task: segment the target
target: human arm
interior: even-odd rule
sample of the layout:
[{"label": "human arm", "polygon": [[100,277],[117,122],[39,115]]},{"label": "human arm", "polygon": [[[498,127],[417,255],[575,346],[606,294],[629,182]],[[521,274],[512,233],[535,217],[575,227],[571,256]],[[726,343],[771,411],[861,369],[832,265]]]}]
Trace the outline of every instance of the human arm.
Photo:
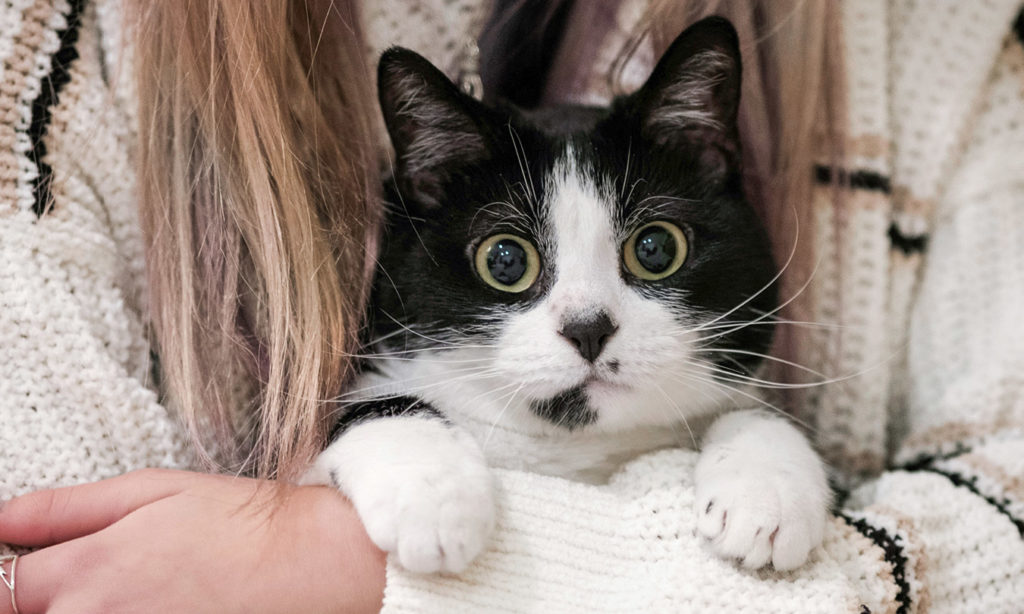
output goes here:
[{"label": "human arm", "polygon": [[[384,581],[383,554],[371,544],[352,506],[331,488],[295,487],[247,479],[165,470],[143,470],[101,482],[34,493],[9,501],[0,510],[0,541],[42,548],[19,558],[16,579],[20,614],[43,612],[142,612],[239,613],[378,612]],[[11,611],[6,595],[1,595],[0,614]]]}]

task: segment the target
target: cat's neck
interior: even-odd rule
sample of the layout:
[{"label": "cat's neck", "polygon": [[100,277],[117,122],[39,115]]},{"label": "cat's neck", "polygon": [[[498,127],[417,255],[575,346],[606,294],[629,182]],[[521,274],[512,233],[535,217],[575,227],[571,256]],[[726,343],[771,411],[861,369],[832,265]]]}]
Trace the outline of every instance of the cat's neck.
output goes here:
[{"label": "cat's neck", "polygon": [[491,466],[522,470],[593,483],[603,483],[625,462],[647,452],[667,447],[695,447],[711,417],[692,417],[685,423],[638,426],[633,428],[610,430],[594,425],[571,429],[556,425],[532,412],[529,401],[515,393],[514,387],[503,391],[501,384],[477,377],[461,378],[444,375],[445,368],[433,368],[446,363],[424,359],[413,361],[387,361],[378,363],[378,369],[361,377],[356,387],[367,392],[367,396],[393,396],[413,394],[429,403],[449,420],[469,432],[479,444]]},{"label": "cat's neck", "polygon": [[451,420],[471,433],[478,442],[490,465],[495,467],[526,470],[537,473],[597,484],[605,483],[615,470],[631,459],[654,450],[670,447],[693,447],[696,441],[682,425],[672,428],[650,426],[615,432],[599,431],[586,428],[576,431],[548,427],[529,431],[505,423],[495,424],[456,410],[447,414]]}]

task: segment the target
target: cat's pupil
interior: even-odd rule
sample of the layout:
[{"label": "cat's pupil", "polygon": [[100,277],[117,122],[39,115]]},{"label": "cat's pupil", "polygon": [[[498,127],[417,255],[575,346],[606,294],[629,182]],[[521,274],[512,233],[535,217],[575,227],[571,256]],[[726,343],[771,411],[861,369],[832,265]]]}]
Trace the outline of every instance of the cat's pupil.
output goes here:
[{"label": "cat's pupil", "polygon": [[513,285],[522,278],[527,269],[527,254],[523,247],[513,240],[503,239],[493,245],[487,256],[487,267],[493,278],[500,283],[506,285]]},{"label": "cat's pupil", "polygon": [[677,245],[675,239],[670,232],[659,226],[651,226],[639,234],[635,242],[635,253],[637,260],[644,268],[652,273],[660,273],[666,270],[673,262],[677,253]]}]

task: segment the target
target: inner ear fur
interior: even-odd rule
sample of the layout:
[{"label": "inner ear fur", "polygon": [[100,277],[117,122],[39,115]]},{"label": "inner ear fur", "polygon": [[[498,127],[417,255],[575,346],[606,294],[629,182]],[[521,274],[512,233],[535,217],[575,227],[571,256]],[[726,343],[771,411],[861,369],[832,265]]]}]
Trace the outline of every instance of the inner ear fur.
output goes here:
[{"label": "inner ear fur", "polygon": [[735,30],[729,21],[720,17],[709,17],[694,24],[681,33],[667,50],[644,85],[635,95],[635,103],[644,136],[659,144],[668,144],[683,131],[706,131],[710,135],[734,140],[741,85],[741,63],[738,38]]}]

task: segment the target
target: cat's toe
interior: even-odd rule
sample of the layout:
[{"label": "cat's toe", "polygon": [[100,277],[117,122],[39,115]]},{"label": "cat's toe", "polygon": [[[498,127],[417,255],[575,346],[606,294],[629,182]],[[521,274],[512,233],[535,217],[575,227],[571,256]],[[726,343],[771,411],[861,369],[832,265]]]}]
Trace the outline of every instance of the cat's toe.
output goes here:
[{"label": "cat's toe", "polygon": [[778,527],[780,520],[777,494],[763,484],[741,483],[729,479],[701,489],[702,493],[697,505],[698,531],[706,540],[714,553],[723,558],[738,560],[744,567],[759,568],[770,562],[772,555],[772,538]]},{"label": "cat's toe", "polygon": [[772,555],[771,561],[774,568],[780,571],[792,570],[802,566],[807,559],[811,550],[821,543],[822,539],[825,519],[824,514],[804,514],[804,518],[792,520],[781,527],[773,542]]},{"label": "cat's toe", "polygon": [[438,542],[441,552],[443,570],[457,573],[465,569],[485,547],[494,525],[493,503],[488,499],[474,502],[473,507],[451,503],[444,504],[449,508],[445,513],[444,520],[438,524]]},{"label": "cat's toe", "polygon": [[478,481],[471,486],[464,484],[456,486],[429,480],[416,484],[403,483],[392,496],[382,497],[375,502],[358,505],[369,537],[381,549],[395,554],[400,564],[408,570],[421,573],[444,572],[460,572],[484,549],[494,525],[494,503],[489,484]]},{"label": "cat's toe", "polygon": [[743,566],[750,569],[758,569],[766,565],[772,558],[772,545],[773,539],[776,534],[776,530],[767,530],[761,526],[756,534],[751,547],[747,550],[745,556],[739,561]]},{"label": "cat's toe", "polygon": [[725,529],[725,524],[728,519],[726,506],[722,505],[722,502],[714,499],[709,496],[702,501],[698,501],[696,506],[697,516],[697,530],[700,535],[709,540],[717,538]]}]

